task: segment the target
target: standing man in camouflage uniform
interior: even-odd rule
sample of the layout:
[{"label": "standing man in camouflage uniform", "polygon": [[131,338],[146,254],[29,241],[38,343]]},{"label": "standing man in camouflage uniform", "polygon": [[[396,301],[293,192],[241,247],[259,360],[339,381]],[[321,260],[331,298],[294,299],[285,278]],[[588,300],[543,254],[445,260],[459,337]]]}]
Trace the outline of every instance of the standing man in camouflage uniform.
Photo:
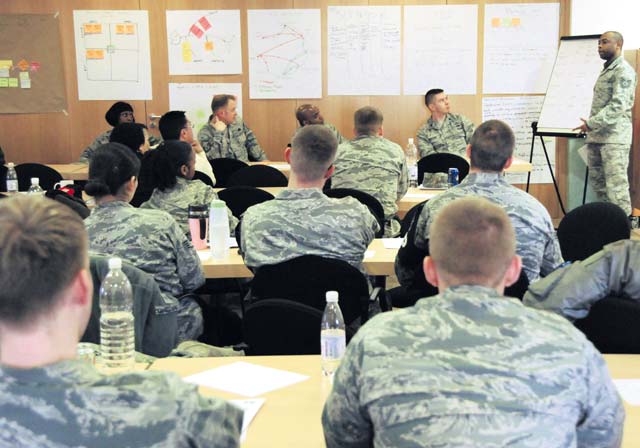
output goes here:
[{"label": "standing man in camouflage uniform", "polygon": [[[523,261],[523,269],[530,283],[537,280],[539,276],[548,274],[563,262],[556,234],[549,213],[542,204],[529,194],[509,184],[505,179],[503,173],[511,164],[515,142],[514,134],[507,124],[497,120],[489,120],[481,125],[474,133],[466,153],[470,160],[470,173],[458,186],[453,187],[426,203],[421,213],[413,223],[395,260],[395,270],[401,284],[411,289],[420,288],[425,283],[419,279],[423,257],[427,255],[431,224],[441,209],[453,200],[468,196],[481,196],[503,207],[509,216],[516,233],[517,245],[516,251]],[[473,216],[469,216],[470,221],[474,220]]]},{"label": "standing man in camouflage uniform", "polygon": [[262,161],[267,159],[266,155],[262,149],[253,133],[237,115],[236,108],[236,96],[224,94],[215,95],[211,103],[212,119],[198,132],[198,138],[209,159],[222,158],[234,158],[245,162],[252,161]]},{"label": "standing man in camouflage uniform", "polygon": [[323,194],[322,188],[326,179],[331,176],[338,142],[331,131],[322,125],[309,125],[298,131],[292,143],[292,147],[285,150],[285,159],[291,166],[288,188],[277,195],[275,199],[250,207],[243,215],[241,223],[241,248],[246,265],[252,268],[279,263],[305,255],[312,255],[343,260],[364,272],[363,261],[364,254],[379,228],[377,221],[366,206],[353,198],[333,199]]},{"label": "standing man in camouflage uniform", "polygon": [[76,347],[91,314],[93,286],[88,272],[87,233],[79,216],[66,206],[42,197],[15,196],[0,203],[0,376],[2,387],[0,405],[0,447],[52,447],[91,446],[148,447],[153,446],[238,447],[243,412],[221,399],[199,396],[196,386],[184,383],[176,374],[144,371],[104,376],[86,361],[76,359]]},{"label": "standing man in camouflage uniform", "polygon": [[598,53],[605,62],[604,67],[595,84],[590,115],[588,119],[581,118],[583,124],[575,129],[587,134],[588,167],[592,186],[600,200],[614,203],[622,208],[630,216],[632,212],[628,178],[629,151],[632,140],[632,109],[634,102],[636,83],[636,75],[634,70],[624,59],[622,54],[623,38],[619,32],[609,31],[601,35],[598,44]]},{"label": "standing man in camouflage uniform", "polygon": [[450,106],[448,97],[442,89],[431,89],[425,95],[425,103],[432,116],[417,130],[417,142],[419,154],[421,158],[433,153],[451,153],[464,157],[466,148],[474,131],[474,124],[467,118],[461,115],[450,113]]},{"label": "standing man in camouflage uniform", "polygon": [[334,163],[335,169],[332,179],[332,188],[350,188],[363,191],[378,199],[384,208],[385,222],[384,237],[396,237],[400,231],[400,223],[397,217],[397,201],[405,195],[408,189],[408,172],[404,152],[399,145],[383,137],[383,115],[378,109],[367,106],[355,111],[354,118],[355,138],[339,146],[336,158]]},{"label": "standing man in camouflage uniform", "polygon": [[424,260],[424,271],[430,282],[438,286],[439,295],[422,299],[412,308],[377,315],[365,324],[352,339],[335,377],[333,388],[324,408],[322,419],[327,447],[399,446],[478,447],[517,446],[538,447],[617,447],[621,442],[625,411],[610,377],[603,357],[581,333],[563,317],[525,307],[519,300],[502,296],[504,288],[518,279],[521,262],[515,251],[514,230],[504,209],[481,198],[466,198],[455,201],[444,208],[432,224],[431,255]]},{"label": "standing man in camouflage uniform", "polygon": [[303,104],[298,107],[296,111],[296,118],[300,127],[296,130],[297,131],[305,126],[312,124],[317,124],[324,125],[332,131],[336,137],[339,145],[347,141],[335,126],[329,123],[325,123],[323,116],[322,116],[318,107],[311,104]]}]

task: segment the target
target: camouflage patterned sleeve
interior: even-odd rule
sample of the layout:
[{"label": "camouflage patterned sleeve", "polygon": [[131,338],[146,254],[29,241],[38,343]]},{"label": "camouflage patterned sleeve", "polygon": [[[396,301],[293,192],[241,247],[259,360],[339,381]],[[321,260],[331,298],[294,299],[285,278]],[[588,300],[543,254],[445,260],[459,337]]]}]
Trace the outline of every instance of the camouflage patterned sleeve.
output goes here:
[{"label": "camouflage patterned sleeve", "polygon": [[466,117],[461,115],[462,126],[464,131],[464,135],[466,143],[469,144],[470,141],[473,134],[475,130],[475,126],[473,122]]},{"label": "camouflage patterned sleeve", "polygon": [[399,282],[403,286],[411,286],[414,282],[416,276],[421,275],[422,269],[422,262],[424,258],[428,253],[428,244],[427,231],[429,211],[427,206],[424,206],[421,213],[415,217],[405,237],[402,245],[397,254],[394,264],[394,269]]},{"label": "camouflage patterned sleeve", "polygon": [[184,293],[193,291],[205,283],[205,278],[201,263],[198,255],[189,238],[188,239],[175,221],[172,220],[171,229],[169,230],[172,234],[172,238],[175,244],[177,271]]},{"label": "camouflage patterned sleeve", "polygon": [[336,372],[332,389],[323,409],[322,420],[325,441],[327,448],[340,447],[372,447],[373,431],[372,422],[366,414],[364,407],[360,404],[358,378],[362,369],[359,363],[363,356],[361,345],[356,341],[357,336],[350,343],[340,366]]},{"label": "camouflage patterned sleeve", "polygon": [[619,447],[621,443],[625,416],[625,412],[619,396],[611,379],[605,362],[600,353],[593,347],[591,343],[587,342],[586,356],[587,360],[587,371],[585,376],[587,383],[587,401],[583,416],[577,427],[577,447],[583,447],[596,448]]},{"label": "camouflage patterned sleeve", "polygon": [[224,137],[224,132],[218,132],[211,125],[206,125],[201,128],[198,134],[197,138],[206,154],[209,159],[221,158],[223,153]]},{"label": "camouflage patterned sleeve", "polygon": [[98,148],[103,145],[109,142],[109,138],[111,131],[109,130],[97,136],[94,140],[88,147],[84,149],[79,158],[79,162],[84,163],[89,163],[93,155]]},{"label": "camouflage patterned sleeve", "polygon": [[636,85],[635,73],[631,70],[620,70],[620,76],[616,77],[612,86],[611,97],[605,106],[587,120],[587,126],[592,130],[600,131],[603,129],[615,127],[615,124],[620,121],[625,112],[631,110],[633,105]]},{"label": "camouflage patterned sleeve", "polygon": [[266,155],[263,150],[260,146],[254,134],[251,129],[247,127],[243,121],[243,130],[246,136],[245,146],[250,160],[255,161],[262,161],[267,160]]},{"label": "camouflage patterned sleeve", "polygon": [[408,189],[408,169],[406,161],[406,158],[402,157],[401,168],[400,166],[401,173],[398,182],[397,199],[400,200],[407,193]]},{"label": "camouflage patterned sleeve", "polygon": [[556,234],[551,224],[549,232],[550,236],[545,247],[539,273],[543,276],[546,276],[555,270],[564,262],[559,244]]},{"label": "camouflage patterned sleeve", "polygon": [[427,131],[427,125],[425,124],[418,129],[416,137],[417,139],[417,146],[419,154],[419,158],[422,158],[430,154],[436,152],[433,146],[430,142],[428,138]]}]

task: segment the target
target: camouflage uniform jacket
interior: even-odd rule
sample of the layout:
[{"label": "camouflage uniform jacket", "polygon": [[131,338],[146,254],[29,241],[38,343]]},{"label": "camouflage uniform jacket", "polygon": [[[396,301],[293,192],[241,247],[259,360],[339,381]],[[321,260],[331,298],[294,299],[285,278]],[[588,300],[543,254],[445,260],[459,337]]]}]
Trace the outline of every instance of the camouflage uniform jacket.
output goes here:
[{"label": "camouflage uniform jacket", "polygon": [[[438,212],[449,203],[456,199],[469,196],[478,196],[483,197],[503,207],[509,216],[515,231],[517,244],[516,252],[522,258],[523,268],[530,282],[537,280],[540,275],[547,275],[560,265],[563,261],[557,237],[549,214],[543,205],[532,196],[508,183],[502,173],[476,172],[468,175],[459,185],[448,190],[427,202],[407,238],[415,248],[424,251],[428,250],[429,228]],[[407,244],[399,251],[395,264],[395,270],[401,284],[409,283],[422,268],[422,262],[417,265],[410,265],[403,262],[403,253],[411,245]]]},{"label": "camouflage uniform jacket", "polygon": [[636,300],[640,299],[640,241],[623,240],[605,246],[601,251],[583,261],[576,262],[562,269],[556,270],[548,276],[529,286],[529,290],[525,295],[523,301],[527,306],[552,311],[561,315],[570,320],[582,319],[588,315],[590,309],[596,302],[609,296],[626,297]]},{"label": "camouflage uniform jacket", "polygon": [[[92,143],[88,147],[84,149],[78,161],[84,163],[89,163],[95,152],[99,147],[109,142],[111,133],[113,129],[109,129],[96,137]],[[150,146],[154,146],[160,143],[162,141],[151,135],[150,134],[149,139]]]},{"label": "camouflage uniform jacket", "polygon": [[137,209],[122,201],[114,201],[96,206],[85,222],[89,237],[90,251],[106,255],[115,255],[120,257],[153,276],[162,292],[177,298],[200,287],[205,280],[200,260],[191,242],[170,215],[163,210]]},{"label": "camouflage uniform jacket", "polygon": [[266,160],[266,155],[260,146],[253,132],[248,128],[240,117],[237,117],[233,124],[228,125],[224,131],[218,131],[209,123],[205,124],[198,133],[198,139],[209,159],[222,158],[231,158],[240,160],[245,162]]},{"label": "camouflage uniform jacket", "polygon": [[420,157],[421,158],[434,153],[452,153],[464,157],[466,156],[466,147],[470,140],[475,128],[473,123],[467,118],[461,115],[449,113],[445,116],[443,121],[439,123],[430,118],[417,130],[417,144]]},{"label": "camouflage uniform jacket", "polygon": [[285,189],[277,195],[275,199],[248,208],[242,217],[241,234],[241,248],[246,265],[252,268],[280,263],[304,255],[314,255],[346,261],[364,273],[363,260],[364,254],[379,227],[376,220],[366,207],[354,198],[335,199],[327,197],[318,189]]},{"label": "camouflage uniform jacket", "polygon": [[632,109],[634,102],[636,83],[636,75],[634,69],[620,56],[602,70],[595,84],[590,115],[586,125],[591,129],[587,134],[586,143],[601,143],[630,145],[632,141]]},{"label": "camouflage uniform jacket", "polygon": [[[212,200],[219,199],[213,188],[198,180],[188,180],[181,177],[176,177],[177,183],[173,188],[162,191],[156,188],[153,192],[149,200],[142,204],[141,208],[164,210],[172,216],[188,237],[190,237],[190,233],[188,219],[188,209],[189,205],[210,205]],[[233,234],[238,221],[233,215],[231,211],[227,208],[230,231]]]},{"label": "camouflage uniform jacket", "polygon": [[0,447],[31,447],[52,448],[77,446],[92,447],[176,447],[180,446],[199,447],[238,447],[243,411],[220,399],[205,397],[198,394],[196,386],[185,383],[175,374],[162,372],[136,372],[108,376],[98,373],[94,367],[83,361],[67,360],[39,368],[23,369],[0,367],[0,382],[2,389]]},{"label": "camouflage uniform jacket", "polygon": [[[324,126],[328,128],[336,137],[339,145],[348,141],[333,124],[325,123]],[[293,139],[299,130],[303,128],[304,127],[297,127],[296,131],[292,137],[291,136],[290,144],[293,140]]]},{"label": "camouflage uniform jacket", "polygon": [[602,356],[584,336],[561,316],[524,307],[518,300],[499,296],[495,290],[478,286],[455,286],[436,296],[422,299],[413,307],[377,315],[363,326],[351,340],[341,364],[336,373],[332,391],[325,405],[322,418],[327,447],[500,447],[614,447],[620,444],[624,420],[624,410]]},{"label": "camouflage uniform jacket", "polygon": [[[339,146],[334,164],[335,170],[332,176],[332,188],[350,188],[364,191],[379,200],[383,207],[385,216],[385,221],[390,222],[394,217],[398,209],[396,202],[406,194],[408,187],[408,174],[405,156],[401,147],[397,144],[380,136],[360,136]],[[384,236],[395,236],[400,230],[399,222],[395,221],[396,226]]]}]

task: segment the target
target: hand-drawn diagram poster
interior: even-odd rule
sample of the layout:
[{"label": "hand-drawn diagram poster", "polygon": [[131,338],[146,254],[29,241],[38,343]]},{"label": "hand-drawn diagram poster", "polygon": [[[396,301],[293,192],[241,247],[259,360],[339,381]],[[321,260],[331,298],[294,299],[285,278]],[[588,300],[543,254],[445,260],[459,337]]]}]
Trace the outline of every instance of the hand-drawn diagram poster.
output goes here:
[{"label": "hand-drawn diagram poster", "polygon": [[44,15],[30,14],[0,15],[0,113],[30,113],[61,112],[67,108],[59,29],[59,18],[57,13]]},{"label": "hand-drawn diagram poster", "polygon": [[147,10],[73,10],[79,100],[147,100],[152,98],[148,14]]},{"label": "hand-drawn diagram poster", "polygon": [[322,94],[321,43],[321,21],[319,9],[278,9],[274,10],[249,10],[248,14],[250,99],[299,98],[320,98]]},{"label": "hand-drawn diagram poster", "polygon": [[166,12],[169,70],[169,75],[214,74],[242,74],[242,64],[240,14],[240,10],[175,10]]}]

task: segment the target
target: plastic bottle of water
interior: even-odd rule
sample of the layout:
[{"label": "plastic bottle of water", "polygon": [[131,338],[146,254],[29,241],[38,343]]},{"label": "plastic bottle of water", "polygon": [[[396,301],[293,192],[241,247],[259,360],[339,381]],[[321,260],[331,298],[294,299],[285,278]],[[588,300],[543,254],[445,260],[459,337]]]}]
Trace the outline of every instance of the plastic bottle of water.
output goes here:
[{"label": "plastic bottle of water", "polygon": [[31,185],[26,193],[30,194],[35,195],[40,195],[44,194],[44,190],[40,187],[39,182],[39,178],[31,178]]},{"label": "plastic bottle of water", "polygon": [[18,179],[14,163],[8,163],[7,167],[6,180],[6,192],[13,193],[18,192]]},{"label": "plastic bottle of water", "polygon": [[414,143],[414,139],[409,137],[405,152],[406,158],[409,175],[409,187],[417,187],[418,174],[417,161],[417,149]]},{"label": "plastic bottle of water", "polygon": [[329,290],[326,294],[326,304],[321,323],[321,362],[323,374],[332,378],[337,369],[344,354],[346,345],[346,337],[344,320],[338,302],[338,292]]},{"label": "plastic bottle of water", "polygon": [[210,208],[209,225],[210,245],[211,255],[213,259],[226,259],[229,255],[229,247],[228,240],[230,232],[228,219],[225,201],[215,199],[211,203]]},{"label": "plastic bottle of water", "polygon": [[99,297],[101,313],[100,324],[101,356],[105,372],[116,372],[132,370],[135,362],[134,353],[134,317],[132,313],[133,303],[133,297],[131,285],[128,279],[121,269],[122,263],[121,258],[109,258],[109,272],[101,284]]}]

